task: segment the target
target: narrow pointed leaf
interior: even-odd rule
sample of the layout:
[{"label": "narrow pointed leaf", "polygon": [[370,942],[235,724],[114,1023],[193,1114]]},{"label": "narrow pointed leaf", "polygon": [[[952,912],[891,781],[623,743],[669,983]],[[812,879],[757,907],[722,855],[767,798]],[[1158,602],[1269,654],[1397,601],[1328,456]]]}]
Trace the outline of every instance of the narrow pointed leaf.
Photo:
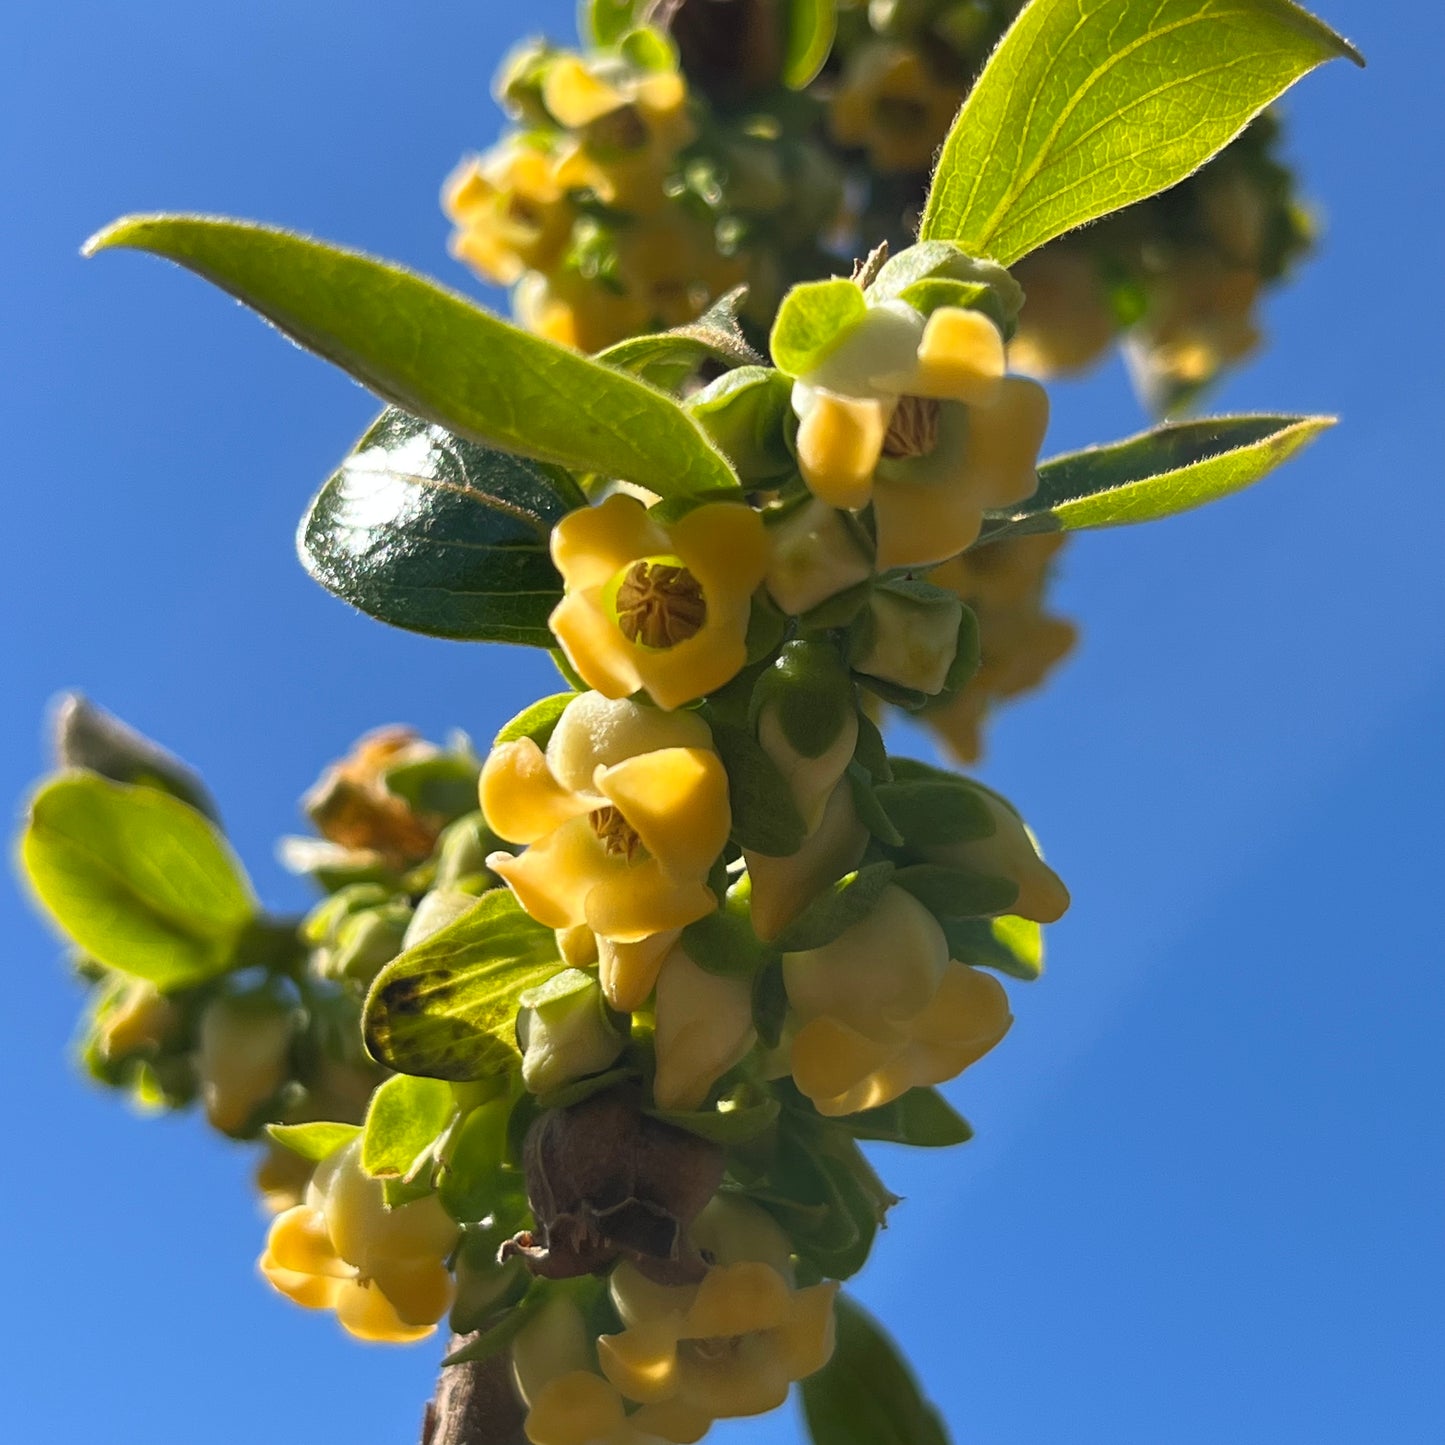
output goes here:
[{"label": "narrow pointed leaf", "polygon": [[815,78],[827,59],[834,42],[837,26],[837,0],[792,0],[787,9],[787,25],[783,74],[784,83],[791,89],[801,90]]},{"label": "narrow pointed leaf", "polygon": [[562,584],[549,556],[549,530],[562,515],[586,502],[567,474],[511,454],[482,447],[395,408],[385,410],[315,497],[298,534],[298,550],[307,571],[329,591],[371,616],[395,626],[433,636],[553,646],[547,618],[562,595]]},{"label": "narrow pointed leaf", "polygon": [[953,241],[969,252],[1010,264],[1059,234],[1177,184],[1230,142],[1260,111],[1309,70],[1336,56],[1364,63],[1348,42],[1290,0],[1035,0],[1025,7],[984,70],[946,139],[922,221],[920,238]]},{"label": "narrow pointed leaf", "polygon": [[1038,491],[1014,515],[989,525],[984,541],[1032,532],[1105,528],[1159,519],[1200,506],[1243,489],[1262,478],[1335,423],[1331,417],[1260,415],[1209,419],[1170,424],[1125,441],[1055,458],[1040,466]]},{"label": "narrow pointed leaf", "polygon": [[116,782],[89,771],[59,774],[35,795],[21,842],[21,860],[32,887],[57,924],[83,952],[110,968],[150,982],[163,990],[192,985],[222,972],[232,964],[240,938],[255,918],[255,903],[244,874],[215,826],[193,807],[158,789]]},{"label": "narrow pointed leaf", "polygon": [[332,361],[386,400],[482,445],[644,485],[664,496],[690,496],[737,485],[728,463],[675,401],[631,376],[501,321],[461,296],[398,265],[277,228],[221,218],[157,215],[122,218],[88,241],[85,253],[124,247],[151,252],[191,269],[255,309],[295,341]]},{"label": "narrow pointed leaf", "polygon": [[521,1064],[514,1034],[519,995],[562,970],[553,932],[530,919],[507,889],[490,891],[454,921],[387,964],[371,987],[363,1017],[363,1032],[371,1055],[400,1073],[458,1081],[479,1079]]}]

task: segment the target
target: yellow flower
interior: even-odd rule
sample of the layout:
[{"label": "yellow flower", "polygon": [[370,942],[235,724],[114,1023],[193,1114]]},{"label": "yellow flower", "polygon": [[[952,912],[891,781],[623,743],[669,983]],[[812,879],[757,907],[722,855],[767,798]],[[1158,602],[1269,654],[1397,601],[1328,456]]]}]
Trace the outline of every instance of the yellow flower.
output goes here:
[{"label": "yellow flower", "polygon": [[834,1117],[884,1105],[914,1087],[946,1082],[1001,1041],[1012,1021],[1005,991],[994,977],[950,960],[946,938],[933,916],[910,894],[895,886],[885,889],[873,911],[822,948],[784,955],[784,977],[790,1003],[799,1023],[790,1043],[793,1081],[823,1115]]},{"label": "yellow flower", "polygon": [[872,571],[871,560],[857,534],[856,527],[841,512],[814,497],[769,526],[770,558],[765,581],[769,594],[783,612],[797,617],[832,597],[867,580]]},{"label": "yellow flower", "polygon": [[919,51],[901,45],[881,43],[862,47],[850,59],[842,81],[830,106],[828,120],[832,136],[843,145],[865,147],[871,169],[881,172],[926,171],[965,95],[960,88],[937,81]]},{"label": "yellow flower", "polygon": [[717,898],[704,882],[731,829],[727,779],[705,722],[692,712],[669,713],[588,692],[570,702],[544,750],[525,738],[495,748],[481,771],[480,800],[489,825],[504,838],[529,845],[523,854],[495,853],[486,862],[509,883],[526,912],[549,928],[570,930],[584,924],[602,939],[641,947],[637,963],[620,985],[605,989],[614,1008],[635,1008],[650,991],[663,955],[651,956],[651,937],[683,927],[715,910]]},{"label": "yellow flower", "polygon": [[1047,395],[1034,381],[1004,375],[1004,338],[980,311],[941,306],[926,319],[904,302],[873,305],[810,373],[795,380],[792,403],[800,421],[796,446],[801,475],[814,495],[840,510],[874,505],[878,570],[934,564],[964,552],[978,537],[985,511],[1025,500],[1037,486],[1036,461],[1048,419]]},{"label": "yellow flower", "polygon": [[1002,540],[977,549],[934,570],[928,580],[953,591],[973,609],[978,620],[981,662],[978,670],[953,699],[920,715],[961,762],[975,762],[981,751],[980,725],[993,704],[1035,689],[1076,644],[1078,631],[1072,622],[1044,613],[1043,604],[1051,561],[1066,540],[1062,534],[1043,534]]},{"label": "yellow flower", "polygon": [[553,531],[552,556],[565,582],[566,595],[551,614],[550,625],[573,667],[588,684],[609,698],[624,698],[644,687],[659,708],[674,709],[724,685],[744,666],[752,595],[767,567],[767,533],[757,512],[736,503],[709,503],[695,509],[668,527],[656,522],[638,499],[617,493],[598,505],[568,514]]},{"label": "yellow flower", "polygon": [[701,1107],[714,1083],[750,1051],[757,1039],[753,1023],[751,983],[743,979],[712,974],[702,969],[680,945],[665,958],[657,980],[655,1014],[656,1074],[653,1091],[655,1101],[662,1109],[689,1110]]},{"label": "yellow flower", "polygon": [[596,1353],[577,1304],[565,1296],[553,1296],[525,1324],[512,1346],[513,1376],[528,1411],[523,1430],[531,1445],[690,1445],[703,1437],[712,1422],[711,1417],[677,1404],[650,1405],[629,1414],[617,1389],[596,1371]]},{"label": "yellow flower", "polygon": [[1018,330],[1009,345],[1009,361],[1020,371],[1042,379],[1086,370],[1108,350],[1116,335],[1116,324],[1097,264],[1087,247],[1061,241],[1020,261],[1014,271],[1028,298],[1020,314]]},{"label": "yellow flower", "polygon": [[567,268],[548,274],[530,270],[521,279],[512,293],[512,311],[519,325],[547,339],[584,352],[594,352],[646,329],[648,315],[645,303],[638,297],[620,294]]},{"label": "yellow flower", "polygon": [[750,1416],[770,1411],[785,1401],[792,1383],[821,1369],[832,1354],[834,1282],[798,1289],[794,1285],[786,1235],[761,1209],[735,1197],[717,1196],[699,1218],[692,1232],[695,1243],[717,1261],[698,1286],[669,1286],[652,1283],[628,1263],[619,1265],[611,1280],[612,1294],[626,1329],[597,1341],[602,1371],[623,1396],[647,1407],[679,1404],[711,1418]]},{"label": "yellow flower", "polygon": [[362,1340],[407,1344],[429,1336],[450,1305],[454,1286],[443,1261],[457,1240],[458,1228],[433,1195],[388,1211],[381,1184],[362,1170],[359,1139],[337,1151],[318,1167],[307,1190],[306,1202],[284,1211],[273,1221],[259,1268],[274,1288],[306,1308],[334,1310],[345,1330]]},{"label": "yellow flower", "polygon": [[574,215],[557,180],[555,159],[546,151],[510,135],[481,156],[467,156],[446,181],[442,194],[443,210],[456,226],[448,247],[453,255],[470,265],[487,280],[504,286],[517,282],[525,270],[548,270],[558,261],[570,235]]}]

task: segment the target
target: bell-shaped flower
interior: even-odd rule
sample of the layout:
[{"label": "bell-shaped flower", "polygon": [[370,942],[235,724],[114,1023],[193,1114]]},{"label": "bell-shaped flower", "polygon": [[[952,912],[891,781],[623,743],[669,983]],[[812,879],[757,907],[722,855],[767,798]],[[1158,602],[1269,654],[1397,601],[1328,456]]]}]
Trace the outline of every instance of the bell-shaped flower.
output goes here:
[{"label": "bell-shaped flower", "polygon": [[482,155],[467,157],[446,181],[442,195],[443,210],[456,227],[448,245],[451,253],[477,271],[484,279],[504,286],[516,282],[526,270],[548,270],[558,261],[571,233],[572,213],[556,174],[556,161],[548,149],[513,134]]},{"label": "bell-shaped flower", "polygon": [[828,125],[834,139],[846,146],[865,148],[872,171],[886,173],[927,170],[965,94],[957,85],[939,79],[920,50],[899,43],[877,42],[859,47],[849,59],[828,111]]},{"label": "bell-shaped flower", "polygon": [[567,592],[550,617],[550,625],[573,667],[589,686],[610,698],[624,698],[644,688],[659,708],[672,710],[728,683],[744,665],[752,594],[764,577],[768,553],[766,531],[758,513],[739,503],[711,503],[698,507],[668,527],[656,521],[639,500],[621,493],[564,517],[552,534],[552,553]]},{"label": "bell-shaped flower", "polygon": [[[716,909],[717,899],[705,881],[731,830],[727,777],[705,722],[693,712],[666,713],[625,700],[585,692],[567,705],[544,751],[528,738],[495,747],[482,770],[479,796],[488,825],[503,838],[529,845],[521,855],[501,852],[488,856],[488,866],[505,879],[528,914],[548,927],[568,930],[584,924],[602,939],[637,945],[657,934],[684,927]],[[625,990],[607,990],[610,1003],[636,995],[636,979]],[[642,963],[642,970],[661,965],[661,954]],[[645,998],[655,980],[655,968],[640,995]]]},{"label": "bell-shaped flower", "polygon": [[319,1164],[308,1188],[305,1202],[279,1214],[271,1225],[259,1269],[277,1290],[306,1308],[334,1310],[343,1328],[360,1339],[405,1344],[429,1336],[450,1306],[454,1287],[444,1262],[458,1237],[458,1227],[433,1195],[387,1210],[382,1183],[364,1173],[357,1139]]},{"label": "bell-shaped flower", "polygon": [[707,1207],[693,1229],[693,1241],[716,1262],[698,1285],[660,1286],[626,1263],[612,1275],[611,1293],[626,1329],[597,1341],[602,1371],[623,1396],[645,1407],[680,1406],[715,1419],[762,1414],[784,1403],[792,1383],[821,1369],[831,1356],[834,1336],[833,1303],[838,1286],[831,1282],[800,1289],[795,1286],[787,1239],[777,1224],[757,1206],[724,1194]]},{"label": "bell-shaped flower", "polygon": [[615,1386],[596,1371],[596,1350],[576,1302],[564,1295],[555,1295],[530,1317],[513,1342],[511,1354],[514,1382],[528,1411],[523,1430],[531,1445],[689,1445],[702,1438],[712,1423],[712,1417],[674,1402],[648,1406],[630,1412]]},{"label": "bell-shaped flower", "polygon": [[872,305],[810,372],[794,381],[793,406],[800,420],[796,444],[799,469],[813,494],[835,508],[856,509],[873,503],[879,570],[929,565],[962,553],[978,538],[985,511],[1014,504],[1030,496],[1037,485],[1036,461],[1048,420],[1047,395],[1035,382],[1005,375],[1004,338],[990,319],[976,310],[943,306],[925,318],[901,300]]},{"label": "bell-shaped flower", "polygon": [[1012,1022],[1006,994],[994,977],[950,960],[947,941],[937,921],[911,893],[890,885],[867,916],[818,949],[784,955],[784,981],[797,1024],[791,1040],[791,1067],[795,1084],[824,1116],[835,1117],[884,1105],[916,1086],[940,1084],[956,1075],[1000,1042]]},{"label": "bell-shaped flower", "polygon": [[653,1090],[655,1102],[663,1109],[690,1110],[701,1107],[714,1083],[749,1052],[757,1040],[753,1019],[751,983],[746,979],[715,974],[703,970],[680,945],[665,958],[656,984],[655,1025],[656,1073]]}]

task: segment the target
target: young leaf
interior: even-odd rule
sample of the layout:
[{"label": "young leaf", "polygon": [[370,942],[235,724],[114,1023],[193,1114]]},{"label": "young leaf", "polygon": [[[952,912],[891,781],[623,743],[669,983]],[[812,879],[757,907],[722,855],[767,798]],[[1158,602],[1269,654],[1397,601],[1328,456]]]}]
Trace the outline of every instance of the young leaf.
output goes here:
[{"label": "young leaf", "polygon": [[503,726],[494,740],[493,747],[530,737],[540,748],[545,748],[563,712],[578,695],[575,691],[550,695],[533,703]]},{"label": "young leaf", "polygon": [[407,630],[440,637],[552,646],[546,618],[562,595],[562,583],[549,557],[550,526],[586,500],[566,474],[507,453],[481,447],[392,407],[379,416],[314,499],[299,529],[297,546],[304,567],[327,590],[376,619]]},{"label": "young leaf", "polygon": [[1043,972],[1044,949],[1043,930],[1038,923],[1013,915],[1002,915],[994,918],[941,919],[952,959],[971,966],[989,968],[1026,982],[1036,981]]},{"label": "young leaf", "polygon": [[1257,415],[1196,420],[1170,424],[1124,441],[1054,458],[1040,466],[1037,492],[1011,516],[989,525],[983,540],[1034,532],[1104,528],[1154,520],[1186,511],[1243,489],[1262,478],[1335,423],[1332,417]]},{"label": "young leaf", "polygon": [[837,25],[837,0],[792,0],[787,7],[787,29],[782,79],[787,87],[796,90],[802,90],[815,78],[826,61],[834,43]]},{"label": "young leaf", "polygon": [[851,280],[834,278],[795,285],[783,299],[771,332],[769,343],[774,364],[789,376],[801,376],[812,370],[866,313],[867,305],[861,288]]},{"label": "young leaf", "polygon": [[949,1445],[949,1438],[938,1411],[923,1397],[916,1379],[893,1342],[874,1319],[844,1295],[836,1300],[836,1345],[829,1364],[802,1383],[803,1410],[814,1445]]},{"label": "young leaf", "polygon": [[407,1179],[420,1156],[433,1144],[455,1114],[456,1104],[450,1084],[440,1080],[397,1074],[380,1085],[373,1094],[367,1111],[362,1146],[362,1166],[370,1176],[386,1179]]},{"label": "young leaf", "polygon": [[855,1139],[895,1143],[928,1148],[948,1147],[966,1142],[973,1137],[973,1129],[936,1089],[919,1087],[912,1089],[886,1105],[847,1116],[841,1122]]},{"label": "young leaf", "polygon": [[375,1058],[401,1073],[459,1081],[479,1079],[520,1064],[514,1034],[519,995],[563,969],[553,933],[528,917],[508,890],[497,889],[487,893],[457,919],[395,959],[379,973],[369,993],[362,1021],[367,1047]]},{"label": "young leaf", "polygon": [[727,462],[674,400],[622,372],[509,325],[462,297],[400,266],[280,229],[222,218],[160,215],[124,217],[86,242],[85,254],[120,247],[152,252],[191,269],[252,307],[294,340],[338,365],[385,400],[481,444],[579,470],[627,479],[665,496],[702,494],[737,486]]},{"label": "young leaf", "polygon": [[230,967],[238,943],[256,913],[247,878],[214,825],[196,810],[167,793],[148,787],[117,783],[90,771],[60,774],[35,794],[21,844],[22,863],[33,889],[61,929],[88,955],[110,968],[147,981],[164,990],[193,985]]},{"label": "young leaf", "polygon": [[266,1131],[273,1140],[301,1158],[314,1162],[320,1162],[338,1149],[350,1143],[361,1131],[360,1126],[350,1124],[318,1121],[298,1124],[267,1124]]},{"label": "young leaf", "polygon": [[952,240],[969,252],[1009,265],[1055,236],[1177,184],[1235,138],[1255,115],[1309,70],[1336,56],[1364,62],[1348,42],[1290,0],[1034,0],[1022,12],[986,66],[946,139],[920,228],[920,239]]}]

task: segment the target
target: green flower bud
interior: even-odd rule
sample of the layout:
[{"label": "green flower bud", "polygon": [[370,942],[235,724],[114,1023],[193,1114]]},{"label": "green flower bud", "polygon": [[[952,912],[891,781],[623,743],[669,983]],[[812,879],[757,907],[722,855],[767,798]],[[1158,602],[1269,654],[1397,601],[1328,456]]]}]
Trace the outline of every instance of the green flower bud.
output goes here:
[{"label": "green flower bud", "polygon": [[435,884],[439,888],[461,887],[466,891],[471,891],[466,884],[479,880],[492,884],[493,878],[486,866],[486,856],[501,846],[501,840],[486,825],[479,811],[460,817],[443,832],[439,845]]},{"label": "green flower bud", "polygon": [[605,1003],[600,985],[592,974],[569,968],[521,995],[516,1033],[523,1052],[522,1074],[525,1085],[532,1093],[546,1093],[611,1066],[626,1045],[627,1035]]},{"label": "green flower bud", "polygon": [[404,899],[381,907],[350,915],[344,919],[337,931],[335,945],[324,954],[319,971],[325,976],[339,980],[345,979],[364,986],[369,985],[379,971],[399,953],[413,913]]},{"label": "green flower bud", "polygon": [[204,1108],[211,1126],[232,1136],[245,1136],[256,1126],[259,1110],[277,1094],[289,1076],[290,1052],[297,1020],[293,1007],[269,989],[223,996],[210,1003],[201,1015],[196,1065]]},{"label": "green flower bud", "polygon": [[943,691],[960,656],[960,636],[966,623],[964,606],[960,599],[930,584],[902,582],[877,587],[866,611],[850,631],[849,660],[855,671],[928,697]]},{"label": "green flower bud", "polygon": [[[925,314],[936,304],[961,305],[986,312],[1007,336],[1011,335],[1024,302],[1023,290],[1006,269],[994,262],[969,256],[949,241],[925,241],[899,252],[883,265],[867,290],[870,305],[897,298],[914,304],[915,296],[925,303],[916,308]],[[928,291],[928,283],[960,283],[969,290],[966,294],[947,288]]]}]

